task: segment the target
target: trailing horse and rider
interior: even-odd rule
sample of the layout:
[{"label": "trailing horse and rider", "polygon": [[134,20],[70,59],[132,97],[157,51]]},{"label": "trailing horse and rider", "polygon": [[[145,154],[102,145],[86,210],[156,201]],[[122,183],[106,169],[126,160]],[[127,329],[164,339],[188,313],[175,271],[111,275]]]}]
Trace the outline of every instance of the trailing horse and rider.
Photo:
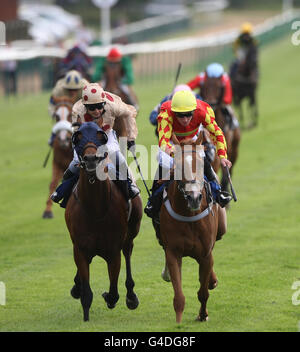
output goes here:
[{"label": "trailing horse and rider", "polygon": [[[231,65],[230,70],[230,76],[233,90],[234,104],[239,108],[239,116],[242,127],[246,127],[251,128],[256,126],[258,122],[258,112],[256,92],[258,84],[259,75],[258,64],[258,42],[253,36],[253,28],[251,24],[247,22],[242,25],[241,32],[240,34],[234,43],[234,51],[236,58]],[[248,98],[249,102],[250,112],[250,121],[247,126],[245,126],[245,115],[242,106],[243,100]]]}]

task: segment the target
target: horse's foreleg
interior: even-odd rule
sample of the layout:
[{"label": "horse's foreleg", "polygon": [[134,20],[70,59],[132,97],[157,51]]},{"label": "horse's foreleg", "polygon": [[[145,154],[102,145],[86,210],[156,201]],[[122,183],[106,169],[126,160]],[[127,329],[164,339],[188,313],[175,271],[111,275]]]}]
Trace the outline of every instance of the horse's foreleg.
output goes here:
[{"label": "horse's foreleg", "polygon": [[241,137],[241,132],[239,127],[238,127],[234,129],[232,138],[231,149],[231,158],[230,160],[232,164],[232,166],[230,170],[231,175],[232,173],[232,169],[238,157],[239,145]]},{"label": "horse's foreleg", "polygon": [[118,289],[118,280],[120,271],[121,263],[121,254],[120,252],[112,259],[107,261],[107,262],[110,284],[109,292],[103,292],[102,296],[106,302],[108,308],[113,309],[116,305],[117,302],[119,298]]},{"label": "horse's foreleg", "polygon": [[213,265],[213,258],[211,252],[209,256],[205,258],[201,258],[199,262],[199,274],[200,288],[198,292],[198,299],[201,304],[200,310],[198,315],[197,320],[202,321],[207,321],[208,319],[208,313],[206,308],[207,304],[207,301],[209,297],[209,292],[208,290],[211,278]]},{"label": "horse's foreleg", "polygon": [[84,321],[88,321],[89,319],[89,310],[92,303],[93,298],[93,294],[89,283],[89,265],[91,260],[89,260],[79,248],[75,245],[74,245],[73,249],[74,255],[74,259],[78,269],[78,273],[80,280],[81,287],[80,294],[81,304],[83,308],[84,317]]},{"label": "horse's foreleg", "polygon": [[43,214],[43,218],[52,218],[53,216],[52,209],[52,205],[53,203],[50,197],[51,195],[55,190],[59,182],[62,177],[63,173],[55,164],[53,161],[52,170],[52,177],[51,181],[49,185],[49,196],[46,203],[46,207],[44,212]]},{"label": "horse's foreleg", "polygon": [[258,111],[256,99],[255,93],[256,95],[255,89],[254,87],[254,91],[251,96],[250,99],[251,114],[252,122],[254,127],[257,126],[258,118]]},{"label": "horse's foreleg", "polygon": [[72,288],[70,292],[72,297],[76,299],[78,299],[80,298],[81,290],[81,284],[79,274],[77,269],[76,277],[75,275],[74,280],[75,285]]},{"label": "horse's foreleg", "polygon": [[244,129],[244,115],[242,105],[242,101],[239,101],[238,105],[239,115],[239,121],[242,129]]},{"label": "horse's foreleg", "polygon": [[218,221],[217,235],[216,240],[220,240],[227,230],[227,216],[225,208],[222,208],[218,205],[217,207]]},{"label": "horse's foreleg", "polygon": [[125,258],[126,268],[126,280],[125,285],[127,289],[126,302],[127,307],[130,309],[135,309],[139,306],[139,301],[133,289],[135,285],[134,281],[132,277],[131,266],[131,256],[133,248],[133,240],[131,240],[128,236],[127,238],[122,249]]},{"label": "horse's foreleg", "polygon": [[185,304],[185,298],[182,290],[181,275],[181,270],[182,258],[180,257],[176,257],[171,251],[167,249],[165,252],[166,257],[166,261],[170,275],[174,291],[174,295],[173,304],[176,315],[176,322],[179,323],[181,322]]},{"label": "horse's foreleg", "polygon": [[135,309],[139,306],[139,301],[136,295],[133,290],[135,285],[134,281],[132,277],[131,264],[131,258],[133,247],[133,240],[137,235],[139,233],[142,215],[143,215],[142,210],[142,201],[140,196],[136,196],[132,201],[132,210],[128,224],[128,234],[125,241],[123,248],[123,253],[125,258],[126,266],[126,280],[125,284],[127,289],[126,304],[129,309]]}]

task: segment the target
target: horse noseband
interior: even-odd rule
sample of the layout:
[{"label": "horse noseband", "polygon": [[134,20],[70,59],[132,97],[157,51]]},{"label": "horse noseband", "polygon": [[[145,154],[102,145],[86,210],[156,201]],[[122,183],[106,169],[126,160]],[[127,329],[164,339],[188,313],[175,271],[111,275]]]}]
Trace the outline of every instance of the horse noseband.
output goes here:
[{"label": "horse noseband", "polygon": [[193,180],[191,181],[178,181],[178,190],[182,193],[185,200],[188,200],[192,197],[188,194],[187,194],[185,189],[184,188],[186,184],[197,184],[198,182],[197,180]]}]

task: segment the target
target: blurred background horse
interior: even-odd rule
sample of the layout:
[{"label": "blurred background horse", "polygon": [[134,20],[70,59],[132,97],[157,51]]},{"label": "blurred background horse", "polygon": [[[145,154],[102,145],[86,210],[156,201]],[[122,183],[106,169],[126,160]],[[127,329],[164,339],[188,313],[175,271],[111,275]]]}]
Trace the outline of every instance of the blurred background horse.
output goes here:
[{"label": "blurred background horse", "polygon": [[73,153],[71,141],[72,132],[71,119],[71,114],[73,103],[67,98],[61,97],[56,103],[55,111],[54,116],[56,123],[53,127],[52,132],[55,136],[52,147],[53,149],[52,174],[52,178],[49,187],[49,195],[46,203],[46,207],[43,213],[43,218],[53,218],[52,206],[53,202],[50,198],[50,196],[55,190],[62,177],[64,172],[68,167],[73,158]]},{"label": "blurred background horse", "polygon": [[105,63],[105,67],[103,79],[100,83],[105,91],[107,91],[119,96],[124,103],[135,106],[137,109],[138,101],[137,97],[131,87],[122,83],[123,71],[122,67],[120,62],[112,62],[108,61]]},{"label": "blurred background horse", "polygon": [[[239,118],[242,128],[251,128],[256,126],[258,122],[258,114],[257,99],[256,94],[258,78],[258,74],[257,53],[256,48],[252,48],[254,49],[249,50],[244,60],[237,60],[231,65],[230,74],[233,92],[233,99],[235,104],[239,111]],[[245,118],[246,116],[242,107],[242,103],[244,99],[248,99],[250,112],[249,117],[250,117],[250,121],[246,127],[245,125]]]},{"label": "blurred background horse", "polygon": [[[234,166],[237,160],[238,156],[239,145],[241,136],[240,133],[240,128],[238,125],[234,125],[232,118],[225,113],[222,104],[224,89],[222,85],[221,80],[217,78],[208,77],[203,84],[201,88],[201,95],[204,101],[205,101],[213,108],[215,115],[215,119],[218,125],[222,130],[226,139],[227,147],[228,159],[232,162],[232,166],[230,169],[230,174],[232,174]],[[222,175],[221,184],[222,190],[228,190],[228,178],[223,169],[222,170]],[[216,156],[212,164],[216,173],[220,168],[220,159]]]}]

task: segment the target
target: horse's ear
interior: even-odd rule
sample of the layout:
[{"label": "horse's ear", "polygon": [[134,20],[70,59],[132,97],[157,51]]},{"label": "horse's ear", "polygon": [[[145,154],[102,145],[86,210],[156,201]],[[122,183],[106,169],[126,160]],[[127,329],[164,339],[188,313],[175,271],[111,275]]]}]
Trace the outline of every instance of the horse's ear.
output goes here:
[{"label": "horse's ear", "polygon": [[180,145],[180,143],[177,138],[175,134],[173,132],[171,139],[175,146],[176,145]]},{"label": "horse's ear", "polygon": [[197,145],[198,145],[202,144],[203,140],[204,132],[205,131],[201,130],[195,143]]},{"label": "horse's ear", "polygon": [[72,141],[73,145],[75,145],[76,146],[80,141],[82,137],[82,135],[81,131],[76,131],[72,136]]},{"label": "horse's ear", "polygon": [[107,143],[108,139],[108,137],[107,135],[104,131],[100,130],[98,131],[97,132],[97,137],[100,141],[102,145]]}]

